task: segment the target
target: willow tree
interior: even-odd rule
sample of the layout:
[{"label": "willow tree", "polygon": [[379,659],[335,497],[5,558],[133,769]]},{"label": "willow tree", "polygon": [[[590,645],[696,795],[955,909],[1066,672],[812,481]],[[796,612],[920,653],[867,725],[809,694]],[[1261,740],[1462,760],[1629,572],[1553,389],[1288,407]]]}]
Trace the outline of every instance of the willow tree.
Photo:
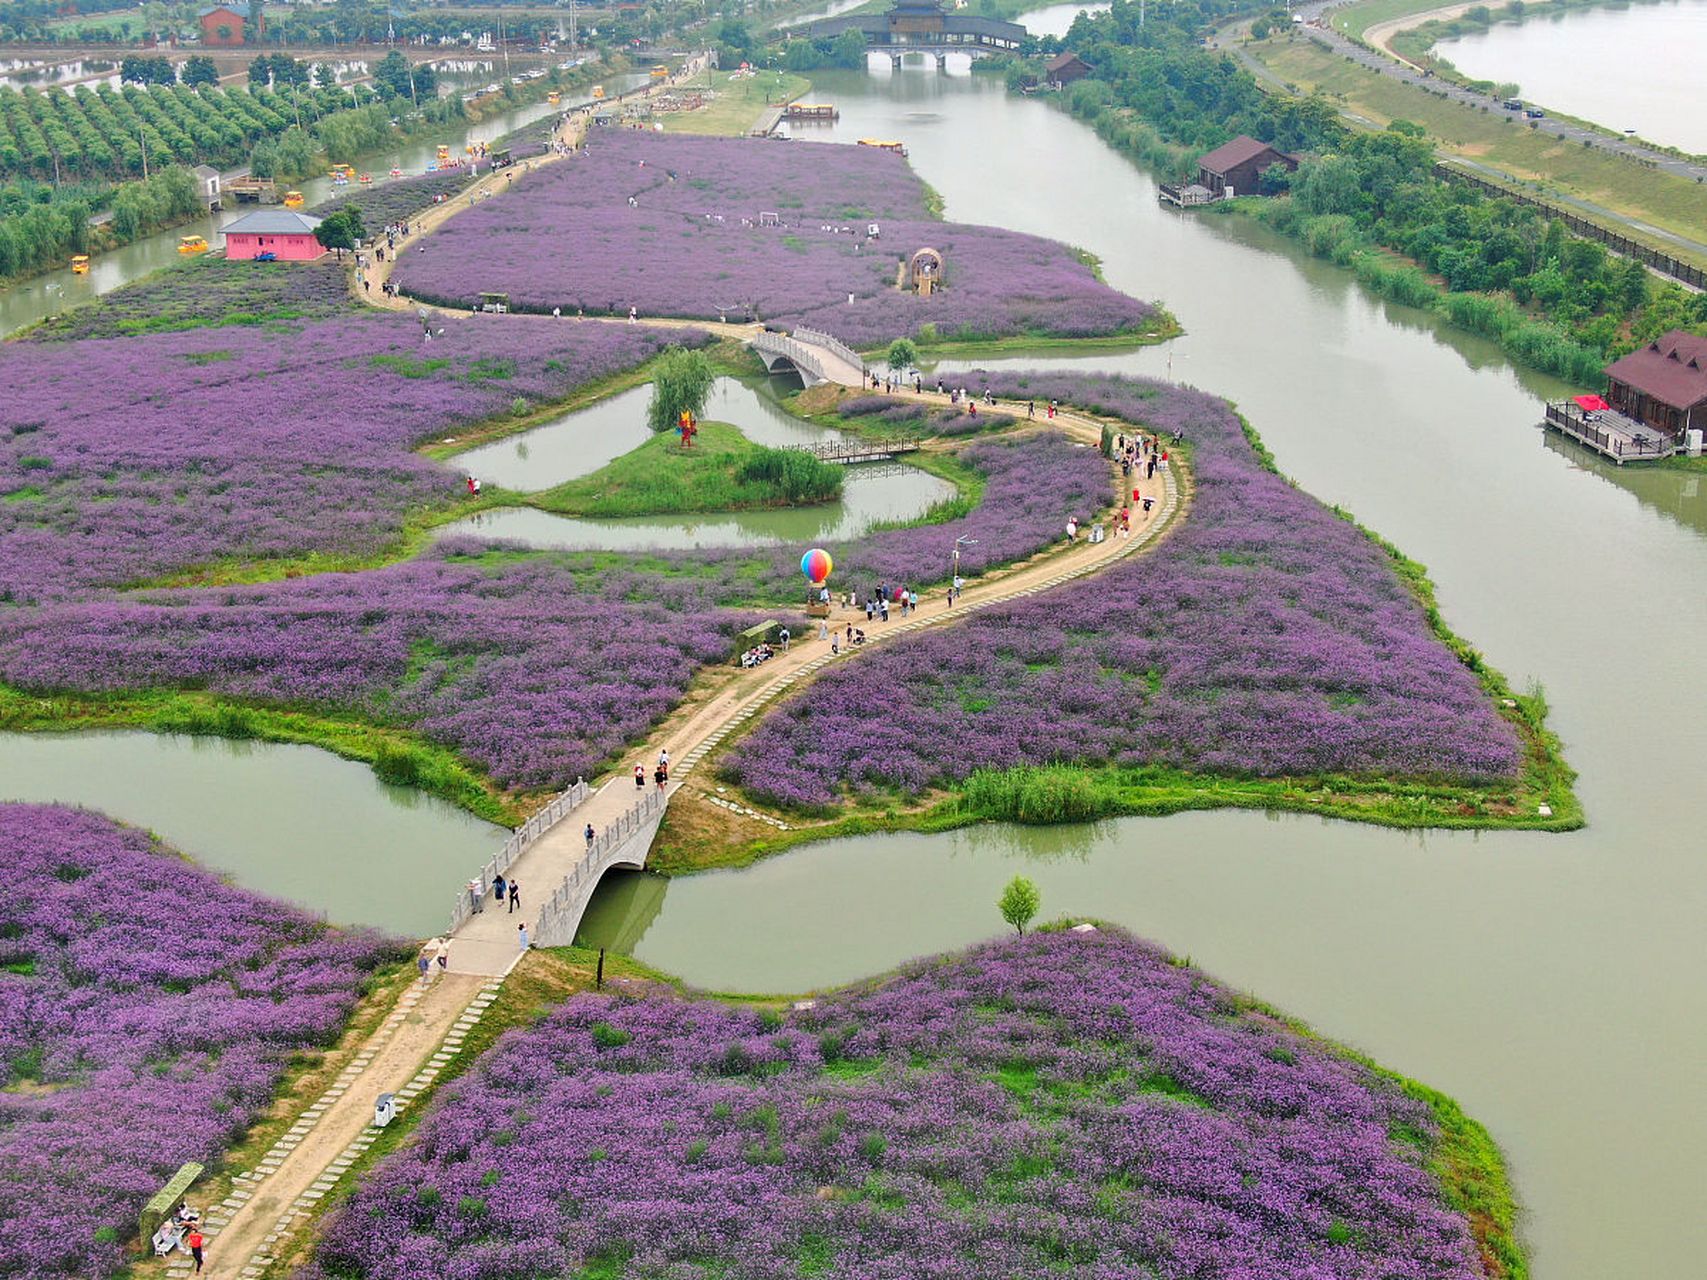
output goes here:
[{"label": "willow tree", "polygon": [[648,411],[648,424],[654,432],[662,432],[676,428],[684,411],[697,418],[702,414],[715,378],[709,359],[703,353],[672,346],[658,359],[653,378],[653,392]]}]

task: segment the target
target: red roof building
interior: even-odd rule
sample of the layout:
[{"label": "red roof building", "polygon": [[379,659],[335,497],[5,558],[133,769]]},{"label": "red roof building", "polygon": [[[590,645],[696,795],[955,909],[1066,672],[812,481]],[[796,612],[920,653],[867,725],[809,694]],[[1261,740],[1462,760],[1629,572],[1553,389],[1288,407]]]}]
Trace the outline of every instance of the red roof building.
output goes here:
[{"label": "red roof building", "polygon": [[1253,138],[1241,135],[1200,158],[1197,183],[1211,192],[1218,199],[1228,195],[1257,195],[1261,172],[1278,163],[1290,171],[1298,167],[1297,159]]},{"label": "red roof building", "polygon": [[265,32],[264,10],[260,4],[252,4],[244,0],[232,1],[199,10],[198,17],[203,45],[210,47],[234,47],[258,40]]},{"label": "red roof building", "polygon": [[288,210],[262,210],[233,221],[224,227],[226,258],[233,260],[248,260],[266,257],[279,261],[313,261],[328,252],[314,235],[322,219]]},{"label": "red roof building", "polygon": [[1615,409],[1638,422],[1645,423],[1677,440],[1690,428],[1707,429],[1707,339],[1675,329],[1606,367],[1608,390],[1606,398]]}]

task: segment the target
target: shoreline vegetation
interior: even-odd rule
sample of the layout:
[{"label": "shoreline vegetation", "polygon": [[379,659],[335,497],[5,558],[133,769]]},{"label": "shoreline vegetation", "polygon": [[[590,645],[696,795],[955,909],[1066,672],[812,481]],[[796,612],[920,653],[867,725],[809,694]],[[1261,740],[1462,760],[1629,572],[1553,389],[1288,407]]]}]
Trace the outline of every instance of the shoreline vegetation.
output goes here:
[{"label": "shoreline vegetation", "polygon": [[[1641,263],[1621,259],[1529,206],[1443,179],[1436,171],[1438,113],[1474,118],[1500,142],[1539,148],[1543,142],[1502,111],[1478,113],[1358,67],[1293,31],[1241,44],[1240,53],[1275,67],[1289,87],[1266,85],[1224,51],[1202,48],[1194,26],[1212,15],[1222,26],[1253,11],[1241,0],[1162,12],[1142,29],[1124,11],[1079,17],[1078,44],[1092,60],[1091,74],[1062,92],[1059,102],[1118,150],[1167,176],[1189,172],[1196,154],[1241,131],[1307,157],[1296,173],[1274,168],[1262,177],[1264,199],[1233,201],[1221,211],[1259,217],[1316,255],[1353,270],[1367,287],[1394,300],[1434,310],[1458,328],[1497,341],[1512,360],[1579,384],[1596,381],[1604,364],[1669,328],[1707,327],[1707,304],[1675,283],[1655,281]],[[1323,60],[1359,92],[1405,94],[1410,105],[1430,104],[1412,120],[1396,107],[1347,125],[1335,103],[1318,91],[1293,93],[1286,59]],[[1009,67],[1010,88],[1036,83],[1041,64],[1021,61]],[[1212,86],[1183,98],[1156,86],[1206,77]],[[1702,208],[1696,185],[1673,179],[1680,208]],[[1652,183],[1665,178],[1591,150],[1591,161],[1645,174]]]}]

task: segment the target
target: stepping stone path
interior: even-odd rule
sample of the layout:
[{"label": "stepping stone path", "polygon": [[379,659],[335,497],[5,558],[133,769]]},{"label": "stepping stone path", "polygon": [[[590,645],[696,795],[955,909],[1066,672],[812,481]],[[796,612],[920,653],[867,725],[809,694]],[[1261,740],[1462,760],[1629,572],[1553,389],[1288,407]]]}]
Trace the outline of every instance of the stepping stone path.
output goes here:
[{"label": "stepping stone path", "polygon": [[[225,1199],[206,1213],[203,1225],[209,1262],[206,1273],[233,1274],[234,1267],[217,1253],[218,1237],[280,1170],[286,1167],[296,1149],[334,1107],[338,1106],[371,1064],[380,1048],[414,1011],[427,989],[412,982],[399,998],[379,1030],[324,1091],[275,1142],[253,1169],[234,1175],[232,1189]],[[280,1212],[261,1245],[235,1273],[243,1280],[259,1280],[286,1249],[316,1208],[384,1132],[371,1123],[322,1168],[307,1189]],[[427,1062],[395,1096],[399,1113],[430,1090],[441,1073],[449,1066],[498,993],[504,979],[500,976],[485,981],[455,1021]],[[172,1254],[165,1263],[166,1274],[174,1279],[193,1273],[193,1262],[187,1254]]]}]

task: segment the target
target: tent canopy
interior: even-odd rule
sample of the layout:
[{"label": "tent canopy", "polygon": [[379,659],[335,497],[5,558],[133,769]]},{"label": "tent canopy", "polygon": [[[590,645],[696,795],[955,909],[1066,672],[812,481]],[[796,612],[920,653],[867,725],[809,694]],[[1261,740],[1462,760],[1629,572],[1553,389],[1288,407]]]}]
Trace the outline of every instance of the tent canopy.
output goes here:
[{"label": "tent canopy", "polygon": [[1600,411],[1607,410],[1611,407],[1601,396],[1592,394],[1574,396],[1574,401],[1585,411]]}]

